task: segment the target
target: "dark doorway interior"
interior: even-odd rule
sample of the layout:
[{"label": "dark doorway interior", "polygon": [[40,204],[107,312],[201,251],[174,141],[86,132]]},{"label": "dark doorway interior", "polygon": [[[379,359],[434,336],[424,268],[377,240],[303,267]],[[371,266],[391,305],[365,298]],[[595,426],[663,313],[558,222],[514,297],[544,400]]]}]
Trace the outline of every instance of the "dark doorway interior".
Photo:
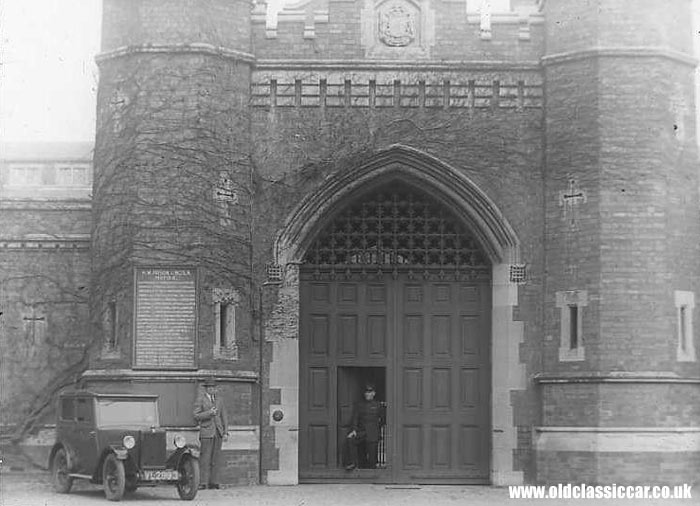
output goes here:
[{"label": "dark doorway interior", "polygon": [[[375,399],[386,406],[386,367],[348,367],[340,366],[337,368],[338,374],[338,391],[337,395],[338,403],[338,429],[337,433],[338,441],[338,447],[337,463],[338,467],[343,467],[347,461],[347,450],[346,437],[350,430],[350,425],[352,416],[353,404],[362,399],[364,387],[367,383],[372,383],[376,390]],[[377,460],[379,467],[386,468],[386,437],[381,437],[379,444]],[[382,427],[382,435],[384,436],[385,427]]]}]

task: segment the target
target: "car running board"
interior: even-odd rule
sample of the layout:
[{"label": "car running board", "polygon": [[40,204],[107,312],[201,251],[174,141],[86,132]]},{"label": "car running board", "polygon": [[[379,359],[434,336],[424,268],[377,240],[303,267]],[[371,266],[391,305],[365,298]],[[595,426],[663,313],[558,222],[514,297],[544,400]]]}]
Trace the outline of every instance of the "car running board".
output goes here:
[{"label": "car running board", "polygon": [[68,476],[72,478],[91,479],[92,479],[92,476],[91,475],[75,473],[69,473]]}]

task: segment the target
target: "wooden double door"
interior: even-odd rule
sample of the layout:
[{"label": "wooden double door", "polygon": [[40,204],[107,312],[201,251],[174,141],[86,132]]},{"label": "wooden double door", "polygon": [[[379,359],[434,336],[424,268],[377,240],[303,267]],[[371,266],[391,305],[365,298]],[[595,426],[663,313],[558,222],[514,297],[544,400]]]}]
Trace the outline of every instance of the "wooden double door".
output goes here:
[{"label": "wooden double door", "polygon": [[[490,286],[489,282],[443,281],[438,277],[422,276],[418,279],[408,273],[378,276],[368,280],[325,280],[303,273],[301,286],[299,476],[301,482],[348,480],[393,483],[488,483],[491,451],[490,388]],[[364,381],[372,381],[377,387],[377,399],[386,404],[386,423],[380,447],[380,468],[349,471],[344,470],[345,440],[354,402],[361,399]]]}]

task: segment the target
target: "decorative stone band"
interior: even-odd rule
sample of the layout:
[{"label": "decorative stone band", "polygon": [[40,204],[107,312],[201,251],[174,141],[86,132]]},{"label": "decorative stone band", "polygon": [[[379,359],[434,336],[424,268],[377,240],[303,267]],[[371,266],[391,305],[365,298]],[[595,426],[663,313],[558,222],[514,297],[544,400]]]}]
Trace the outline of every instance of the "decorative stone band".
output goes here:
[{"label": "decorative stone band", "polygon": [[62,211],[85,210],[90,210],[92,206],[90,199],[83,199],[71,200],[61,199],[62,200],[49,199],[43,200],[36,198],[30,199],[21,199],[13,200],[9,199],[0,201],[0,210],[8,209],[11,210],[55,210]]},{"label": "decorative stone band", "polygon": [[671,372],[641,371],[636,372],[613,372],[603,373],[591,372],[569,373],[559,373],[555,374],[543,373],[536,374],[533,379],[536,383],[544,385],[551,384],[578,383],[668,383],[691,384],[700,384],[700,377],[682,377],[675,373]]},{"label": "decorative stone band", "polygon": [[535,447],[537,452],[587,452],[591,453],[612,452],[700,452],[700,427],[535,427]]},{"label": "decorative stone band", "polygon": [[655,58],[663,58],[672,60],[682,64],[694,67],[698,64],[698,59],[689,54],[671,49],[667,49],[650,47],[600,47],[586,50],[573,51],[543,56],[540,61],[543,66],[548,66],[560,64],[583,59],[606,57],[632,57]]},{"label": "decorative stone band", "polygon": [[256,59],[253,54],[223,47],[204,43],[190,43],[188,44],[147,44],[141,45],[125,46],[106,52],[98,54],[95,59],[98,65],[105,61],[130,55],[137,54],[151,53],[172,54],[184,54],[191,53],[202,54],[237,60],[247,62],[254,63]]},{"label": "decorative stone band", "polygon": [[28,234],[30,235],[15,238],[13,237],[0,237],[0,249],[42,250],[68,249],[75,250],[85,250],[90,248],[90,236],[86,234],[47,235],[41,234]]},{"label": "decorative stone band", "polygon": [[335,75],[329,79],[322,77],[315,79],[296,79],[282,75],[281,79],[273,78],[267,80],[257,79],[251,85],[251,106],[258,107],[355,107],[380,108],[431,108],[506,109],[521,110],[533,108],[541,109],[543,105],[543,87],[540,81],[528,82],[524,80],[472,79],[467,78],[419,80],[414,79],[408,80],[395,79],[390,81],[342,79]]},{"label": "decorative stone band", "polygon": [[153,381],[194,380],[203,380],[207,378],[216,377],[218,382],[236,382],[253,383],[258,381],[258,375],[256,372],[243,370],[237,371],[206,369],[202,369],[195,371],[174,371],[152,370],[112,369],[92,369],[86,371],[82,374],[81,379],[88,379],[92,381],[108,381],[138,379],[146,379]]},{"label": "decorative stone band", "polygon": [[[493,12],[491,15],[491,20],[492,24],[518,24],[521,18],[527,16],[531,24],[544,24],[546,18],[542,14],[535,12],[532,9],[528,11],[518,12]],[[480,11],[468,9],[467,13],[467,20],[469,23],[476,24],[480,22]],[[456,1],[450,1],[446,3],[459,3]]]},{"label": "decorative stone band", "polygon": [[304,75],[316,71],[345,71],[349,73],[360,71],[376,72],[381,71],[400,71],[426,73],[464,71],[492,71],[496,70],[513,71],[535,71],[539,73],[541,69],[539,61],[477,60],[433,60],[411,61],[386,59],[382,60],[352,59],[334,60],[328,59],[258,59],[255,68],[256,72],[263,72],[273,70],[297,70]]}]

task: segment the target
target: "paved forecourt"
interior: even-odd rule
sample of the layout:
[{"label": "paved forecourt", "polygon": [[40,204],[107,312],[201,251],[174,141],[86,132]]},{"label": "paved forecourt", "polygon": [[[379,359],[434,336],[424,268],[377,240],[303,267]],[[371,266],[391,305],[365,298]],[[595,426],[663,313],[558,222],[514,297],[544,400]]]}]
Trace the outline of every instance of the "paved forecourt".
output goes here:
[{"label": "paved forecourt", "polygon": [[[666,499],[651,500],[559,499],[510,499],[508,488],[479,486],[436,486],[408,487],[376,485],[348,484],[342,485],[256,486],[240,487],[201,491],[190,504],[212,506],[220,505],[291,506],[311,506],[404,505],[456,506],[517,505],[564,504],[601,505],[626,504],[630,505],[667,506],[700,504],[700,487],[690,500]],[[102,503],[107,504],[101,487],[84,482],[76,482],[73,491],[69,495],[56,494],[52,489],[48,473],[6,473],[0,474],[0,506],[91,506]],[[158,506],[182,504],[173,485],[141,489],[125,497],[122,502],[131,506]]]}]

